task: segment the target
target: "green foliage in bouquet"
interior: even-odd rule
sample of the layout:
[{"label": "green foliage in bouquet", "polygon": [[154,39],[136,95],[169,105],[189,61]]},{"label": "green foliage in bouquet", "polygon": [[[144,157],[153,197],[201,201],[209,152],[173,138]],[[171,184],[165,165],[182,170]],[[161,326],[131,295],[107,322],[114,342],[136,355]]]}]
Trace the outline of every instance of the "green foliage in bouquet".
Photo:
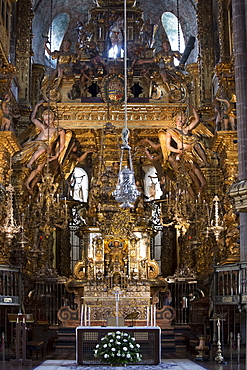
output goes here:
[{"label": "green foliage in bouquet", "polygon": [[131,363],[135,363],[141,361],[142,356],[140,353],[140,345],[135,342],[135,338],[130,336],[128,333],[117,331],[115,332],[110,332],[105,336],[101,340],[100,344],[97,344],[96,348],[94,351],[94,357],[100,358],[101,362],[117,366],[126,364]]}]

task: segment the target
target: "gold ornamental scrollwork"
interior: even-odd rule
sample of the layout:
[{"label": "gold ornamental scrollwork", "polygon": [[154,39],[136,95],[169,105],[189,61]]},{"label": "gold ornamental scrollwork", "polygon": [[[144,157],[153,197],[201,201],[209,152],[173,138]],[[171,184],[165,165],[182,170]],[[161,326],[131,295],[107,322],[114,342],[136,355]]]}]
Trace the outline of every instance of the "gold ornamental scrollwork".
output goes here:
[{"label": "gold ornamental scrollwork", "polygon": [[148,277],[149,279],[153,279],[157,278],[157,277],[159,273],[159,267],[157,262],[153,260],[148,262]]},{"label": "gold ornamental scrollwork", "polygon": [[85,278],[85,261],[79,261],[75,264],[74,269],[74,274],[76,278],[81,280],[81,279]]}]

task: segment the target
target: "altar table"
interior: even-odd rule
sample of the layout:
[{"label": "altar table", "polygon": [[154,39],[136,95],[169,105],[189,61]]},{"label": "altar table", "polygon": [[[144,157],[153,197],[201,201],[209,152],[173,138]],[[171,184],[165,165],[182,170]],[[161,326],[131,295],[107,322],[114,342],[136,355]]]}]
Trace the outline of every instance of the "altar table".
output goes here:
[{"label": "altar table", "polygon": [[137,364],[142,365],[142,364],[151,365],[158,365],[161,360],[161,331],[160,327],[144,327],[140,326],[132,327],[123,326],[119,327],[105,326],[107,327],[91,326],[80,326],[76,328],[76,360],[78,364],[85,365],[97,365],[101,364],[100,359],[94,357],[94,349],[96,349],[96,345],[100,343],[102,337],[103,337],[109,332],[119,331],[128,333],[136,339],[136,343],[140,343],[140,352],[142,355],[142,360]]}]

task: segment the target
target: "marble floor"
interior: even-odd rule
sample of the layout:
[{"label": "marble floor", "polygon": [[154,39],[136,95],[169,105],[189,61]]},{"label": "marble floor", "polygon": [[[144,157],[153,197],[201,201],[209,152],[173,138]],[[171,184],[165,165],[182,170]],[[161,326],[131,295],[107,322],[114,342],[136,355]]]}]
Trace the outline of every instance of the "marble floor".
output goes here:
[{"label": "marble floor", "polygon": [[[131,365],[124,367],[115,367],[118,369],[125,370],[123,369],[132,370],[139,370],[137,369],[144,370],[162,370],[166,369],[177,370],[201,370],[206,369],[188,359],[181,360],[181,359],[169,359],[165,360],[162,360],[162,363],[158,365],[135,365],[131,366]],[[101,370],[108,370],[114,368],[109,366],[89,366],[83,365],[85,366],[78,365],[73,361],[64,361],[60,363],[56,362],[56,360],[48,360],[36,368],[36,370],[64,370],[65,368],[68,370],[90,370],[94,369]]]},{"label": "marble floor", "polygon": [[[243,359],[239,365],[236,361],[228,362],[223,363],[225,364],[218,364],[213,361],[207,361],[198,363],[189,359],[163,359],[159,365],[138,365],[123,367],[116,367],[116,369],[137,370],[203,370],[246,370],[244,361]],[[47,359],[42,362],[34,360],[32,366],[21,366],[23,365],[15,366],[11,365],[9,361],[3,362],[0,361],[0,369],[3,370],[70,370],[108,370],[114,368],[107,366],[82,366],[76,364],[75,360],[61,360]]]}]

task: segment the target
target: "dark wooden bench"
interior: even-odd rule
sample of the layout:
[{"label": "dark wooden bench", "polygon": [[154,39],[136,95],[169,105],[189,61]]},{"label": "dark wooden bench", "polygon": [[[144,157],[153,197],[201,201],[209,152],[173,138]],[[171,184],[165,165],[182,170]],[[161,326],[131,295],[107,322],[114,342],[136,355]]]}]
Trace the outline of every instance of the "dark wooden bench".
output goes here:
[{"label": "dark wooden bench", "polygon": [[26,346],[27,350],[29,350],[32,358],[32,354],[33,350],[36,351],[36,361],[38,358],[38,351],[41,351],[42,355],[43,358],[44,341],[28,341]]}]

